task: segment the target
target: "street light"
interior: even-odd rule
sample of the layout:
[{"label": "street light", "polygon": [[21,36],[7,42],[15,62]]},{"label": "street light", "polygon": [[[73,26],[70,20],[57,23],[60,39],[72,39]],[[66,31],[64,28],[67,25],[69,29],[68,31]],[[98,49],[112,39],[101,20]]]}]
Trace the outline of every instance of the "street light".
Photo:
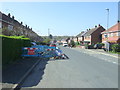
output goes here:
[{"label": "street light", "polygon": [[108,31],[109,21],[109,10],[110,9],[106,8],[107,12],[107,29]]},{"label": "street light", "polygon": [[[109,23],[109,10],[110,9],[106,8],[107,12],[107,29],[108,31]],[[107,43],[106,47],[109,53],[110,46],[108,40],[108,32],[106,32],[107,36]]]}]

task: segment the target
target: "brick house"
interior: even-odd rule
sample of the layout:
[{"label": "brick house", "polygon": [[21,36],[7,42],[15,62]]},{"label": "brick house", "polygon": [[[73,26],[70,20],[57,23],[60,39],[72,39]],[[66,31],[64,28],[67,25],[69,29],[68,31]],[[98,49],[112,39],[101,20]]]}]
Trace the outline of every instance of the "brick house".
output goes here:
[{"label": "brick house", "polygon": [[43,41],[43,38],[33,31],[32,28],[28,28],[30,27],[26,25],[24,26],[22,22],[20,23],[16,20],[15,19],[13,15],[12,18],[10,14],[6,15],[4,13],[0,12],[0,30],[1,34],[9,36],[14,35],[18,36],[23,35],[29,38],[34,41]]},{"label": "brick house", "polygon": [[102,43],[108,42],[112,44],[116,43],[120,43],[120,22],[118,20],[118,23],[114,25],[107,30],[101,33],[102,35]]},{"label": "brick house", "polygon": [[78,42],[78,37],[73,37],[73,39],[72,39],[75,43]]},{"label": "brick house", "polygon": [[83,31],[76,36],[78,40],[78,43],[79,41],[82,45],[84,40],[84,36],[86,32],[87,31]]},{"label": "brick house", "polygon": [[88,30],[87,31],[84,35],[84,41],[82,42],[89,44],[89,45],[99,43],[97,42],[101,43],[102,41],[102,37],[101,32],[105,31],[105,29],[99,24],[98,26],[94,26],[96,27]]}]

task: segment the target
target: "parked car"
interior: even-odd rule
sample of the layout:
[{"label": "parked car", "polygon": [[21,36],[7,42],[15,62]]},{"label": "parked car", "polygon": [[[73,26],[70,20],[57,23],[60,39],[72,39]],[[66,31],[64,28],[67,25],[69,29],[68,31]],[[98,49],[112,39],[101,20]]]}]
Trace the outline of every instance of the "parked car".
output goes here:
[{"label": "parked car", "polygon": [[66,41],[64,44],[63,42],[63,47],[69,46],[68,45]]},{"label": "parked car", "polygon": [[32,45],[37,45],[36,42],[31,42]]},{"label": "parked car", "polygon": [[102,44],[95,44],[94,47],[96,49],[102,49]]},{"label": "parked car", "polygon": [[56,44],[52,43],[54,44],[50,44],[51,47],[56,47]]}]

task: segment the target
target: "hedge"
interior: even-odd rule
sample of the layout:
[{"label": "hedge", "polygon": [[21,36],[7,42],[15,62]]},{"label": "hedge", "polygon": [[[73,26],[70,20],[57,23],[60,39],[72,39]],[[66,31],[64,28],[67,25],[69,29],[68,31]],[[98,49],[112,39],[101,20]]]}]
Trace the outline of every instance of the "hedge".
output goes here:
[{"label": "hedge", "polygon": [[23,37],[25,36],[10,36],[0,35],[0,38],[2,38],[2,64],[3,66],[10,63],[15,61],[16,60],[21,57],[22,51],[22,47],[24,47],[31,46],[30,39],[28,38]]},{"label": "hedge", "polygon": [[112,51],[115,52],[120,52],[120,44],[113,44],[111,47]]}]

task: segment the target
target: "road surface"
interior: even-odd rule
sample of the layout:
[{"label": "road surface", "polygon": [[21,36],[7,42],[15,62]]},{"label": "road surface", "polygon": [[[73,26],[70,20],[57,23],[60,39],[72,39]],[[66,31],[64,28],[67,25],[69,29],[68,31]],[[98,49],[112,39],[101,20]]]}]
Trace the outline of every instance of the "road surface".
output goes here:
[{"label": "road surface", "polygon": [[112,62],[117,61],[117,58],[112,57],[90,52],[86,52],[83,50],[73,49],[65,47],[61,47],[61,48],[65,54],[69,57],[69,59],[63,60],[41,60],[41,61],[26,79],[21,87],[22,87],[21,89],[25,87],[34,88],[118,88],[118,66],[117,62],[115,63]]}]

